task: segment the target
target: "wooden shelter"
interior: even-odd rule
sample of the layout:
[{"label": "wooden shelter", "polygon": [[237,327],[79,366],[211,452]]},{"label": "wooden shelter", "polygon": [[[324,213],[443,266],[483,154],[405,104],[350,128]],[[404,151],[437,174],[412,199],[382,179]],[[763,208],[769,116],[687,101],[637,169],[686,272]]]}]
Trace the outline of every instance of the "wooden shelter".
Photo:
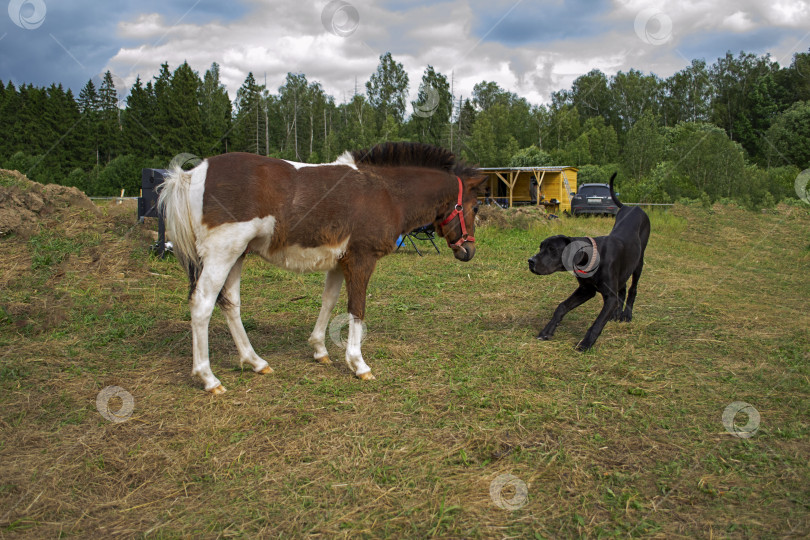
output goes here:
[{"label": "wooden shelter", "polygon": [[568,166],[538,166],[536,167],[512,167],[480,168],[481,171],[489,176],[488,183],[484,185],[488,188],[489,198],[504,206],[510,207],[522,204],[532,204],[530,188],[532,178],[536,179],[538,184],[537,199],[534,204],[546,206],[551,210],[557,212],[570,211],[571,193],[577,191],[577,168]]}]

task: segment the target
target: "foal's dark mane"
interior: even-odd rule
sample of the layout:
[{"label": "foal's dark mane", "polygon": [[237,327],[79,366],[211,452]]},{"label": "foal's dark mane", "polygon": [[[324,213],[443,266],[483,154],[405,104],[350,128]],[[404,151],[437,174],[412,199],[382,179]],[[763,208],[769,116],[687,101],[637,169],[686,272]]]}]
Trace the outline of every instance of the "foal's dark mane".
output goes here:
[{"label": "foal's dark mane", "polygon": [[465,178],[476,177],[479,173],[478,169],[457,158],[452,152],[443,148],[423,143],[401,142],[390,142],[377,145],[369,149],[352,151],[351,155],[358,166],[363,165],[386,166],[394,167],[401,166],[412,166],[438,169]]}]

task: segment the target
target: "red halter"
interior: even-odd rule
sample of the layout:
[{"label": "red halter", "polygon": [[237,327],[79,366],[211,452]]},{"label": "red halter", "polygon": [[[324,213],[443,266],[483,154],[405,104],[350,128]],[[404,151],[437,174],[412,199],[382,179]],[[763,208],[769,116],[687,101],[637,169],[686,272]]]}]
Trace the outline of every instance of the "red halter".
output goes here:
[{"label": "red halter", "polygon": [[459,186],[458,201],[454,209],[440,225],[442,228],[454,218],[458,215],[462,233],[459,239],[455,243],[451,243],[449,239],[446,236],[445,238],[449,247],[455,246],[459,247],[465,242],[474,243],[474,237],[468,235],[464,218],[462,202],[463,189],[463,185],[460,177],[457,177]]}]

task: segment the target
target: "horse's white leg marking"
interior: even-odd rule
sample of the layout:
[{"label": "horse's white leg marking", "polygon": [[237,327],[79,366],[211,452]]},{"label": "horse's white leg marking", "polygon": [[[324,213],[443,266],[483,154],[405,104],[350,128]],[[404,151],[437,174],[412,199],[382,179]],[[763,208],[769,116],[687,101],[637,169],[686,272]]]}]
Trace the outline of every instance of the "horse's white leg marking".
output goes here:
[{"label": "horse's white leg marking", "polygon": [[221,306],[226,317],[227,323],[239,353],[240,359],[240,365],[246,362],[250,364],[255,372],[269,373],[273,371],[269,366],[267,362],[256,354],[245,331],[240,314],[241,301],[240,296],[240,280],[244,257],[240,257],[232,267],[225,283],[222,293],[226,301]]},{"label": "horse's white leg marking", "polygon": [[244,253],[250,241],[258,237],[271,238],[275,224],[275,218],[271,216],[256,218],[248,222],[231,223],[220,225],[210,230],[203,226],[199,229],[206,234],[197,236],[197,248],[203,267],[190,301],[192,324],[194,364],[192,374],[199,376],[204,382],[206,390],[215,393],[223,391],[220,381],[213,375],[210,366],[208,347],[208,325],[217,298],[234,266]]},{"label": "horse's white leg marking", "polygon": [[208,346],[208,330],[210,318],[217,298],[235,262],[238,257],[228,257],[228,252],[223,252],[219,257],[209,256],[204,260],[203,269],[190,300],[190,305],[193,347],[193,364],[192,375],[197,375],[202,379],[206,391],[212,391],[221,386],[220,382],[213,374],[210,366]]},{"label": "horse's white leg marking", "polygon": [[361,350],[361,344],[363,336],[363,328],[361,319],[352,314],[350,316],[348,341],[346,353],[346,362],[359,378],[365,379],[374,378],[370,373],[371,369],[363,360]]},{"label": "horse's white leg marking", "polygon": [[322,306],[315,327],[308,341],[315,349],[314,358],[324,363],[329,363],[328,352],[325,346],[325,334],[330,315],[339,297],[344,277],[341,267],[327,271],[325,285],[322,297]]}]

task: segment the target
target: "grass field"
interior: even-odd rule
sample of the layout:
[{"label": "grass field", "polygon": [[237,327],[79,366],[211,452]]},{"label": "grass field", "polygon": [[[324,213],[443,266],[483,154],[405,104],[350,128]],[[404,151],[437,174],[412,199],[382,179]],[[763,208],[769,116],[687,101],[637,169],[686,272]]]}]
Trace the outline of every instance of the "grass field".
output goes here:
[{"label": "grass field", "polygon": [[[801,537],[810,534],[810,343],[809,330],[810,209],[793,205],[759,214],[728,206],[683,207],[652,214],[652,233],[632,324],[608,323],[594,350],[584,354],[572,350],[602,307],[598,298],[568,314],[551,342],[538,342],[534,336],[576,284],[570,275],[534,276],[525,263],[548,234],[607,234],[613,221],[606,218],[544,220],[521,216],[511,227],[479,226],[475,260],[457,263],[447,248],[419,257],[411,250],[382,259],[370,285],[364,354],[378,380],[364,383],[352,377],[336,344],[328,343],[335,365],[314,363],[306,340],[318,314],[323,276],[288,274],[249,257],[243,280],[243,320],[256,349],[277,372],[266,377],[242,370],[222,314],[216,311],[211,326],[212,366],[229,392],[214,398],[192,377],[187,286],[177,262],[147,256],[148,233],[133,224],[134,208],[111,205],[98,216],[85,209],[52,214],[32,235],[3,237],[0,342],[0,537],[383,537],[528,538],[603,537]],[[111,384],[122,387],[134,397],[134,412],[126,422],[109,422],[96,410],[96,395]],[[757,431],[748,439],[731,435],[721,419],[727,406],[739,401],[751,404],[761,415]],[[489,490],[508,473],[524,484],[514,482],[499,493],[517,509],[497,507]],[[750,418],[742,412],[734,419],[738,430]],[[335,314],[345,313],[345,290]]]}]

